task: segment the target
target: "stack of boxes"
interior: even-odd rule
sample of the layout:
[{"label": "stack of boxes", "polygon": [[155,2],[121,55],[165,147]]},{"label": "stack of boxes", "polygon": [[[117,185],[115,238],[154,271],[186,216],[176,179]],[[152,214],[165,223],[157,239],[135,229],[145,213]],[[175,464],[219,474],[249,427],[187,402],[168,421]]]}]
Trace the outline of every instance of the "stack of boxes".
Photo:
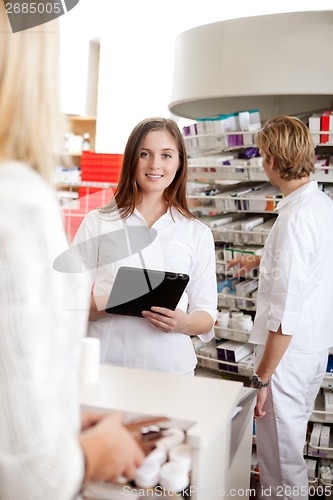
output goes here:
[{"label": "stack of boxes", "polygon": [[333,143],[333,111],[327,110],[322,113],[315,113],[309,117],[309,128],[312,134],[313,140],[315,145],[322,144]]},{"label": "stack of boxes", "polygon": [[[217,346],[217,356],[220,361],[225,361],[230,362],[235,364],[243,360],[250,355],[253,351],[253,345],[249,343],[242,343],[234,341],[225,341]],[[219,369],[222,370],[231,372],[238,373],[238,366],[224,363],[219,363]]]},{"label": "stack of boxes", "polygon": [[84,181],[105,182],[110,183],[118,183],[120,175],[120,171],[122,166],[123,156],[122,154],[104,154],[87,151],[84,151],[81,160],[81,180]]},{"label": "stack of boxes", "polygon": [[223,114],[214,117],[198,118],[196,123],[183,127],[183,134],[187,141],[188,150],[204,148],[219,149],[226,147],[248,146],[253,144],[253,134],[261,128],[260,114],[258,109],[254,109],[227,114]]},{"label": "stack of boxes", "polygon": [[81,185],[79,188],[79,197],[75,207],[70,204],[63,207],[63,213],[66,229],[72,241],[80,224],[87,213],[96,208],[107,204],[112,197],[113,191],[109,184],[117,184],[120,174],[123,156],[122,154],[101,154],[84,150],[81,160]]}]

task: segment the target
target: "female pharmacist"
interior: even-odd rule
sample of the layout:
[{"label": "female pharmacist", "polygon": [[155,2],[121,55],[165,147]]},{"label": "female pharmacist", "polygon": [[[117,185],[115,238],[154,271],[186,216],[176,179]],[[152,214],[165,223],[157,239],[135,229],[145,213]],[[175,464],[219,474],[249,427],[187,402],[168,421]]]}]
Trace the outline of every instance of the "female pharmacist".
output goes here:
[{"label": "female pharmacist", "polygon": [[[101,363],[184,374],[193,374],[196,363],[196,358],[190,336],[198,335],[204,342],[213,338],[213,327],[217,313],[217,294],[214,243],[211,231],[190,213],[186,200],[187,159],[184,141],[178,126],[173,120],[158,117],[145,119],[135,126],[129,137],[125,150],[120,180],[114,196],[105,207],[90,212],[81,224],[74,241],[79,247],[88,271],[90,285],[93,289],[88,335],[101,338]],[[154,269],[188,274],[190,279],[186,289],[175,311],[154,306],[151,311],[144,311],[142,318],[107,314],[104,310],[107,299],[120,266]],[[136,238],[132,227],[145,229],[148,240],[144,243]],[[107,236],[118,231],[111,245]],[[126,237],[121,238],[122,230]]]},{"label": "female pharmacist", "polygon": [[83,276],[55,272],[52,262],[68,245],[55,195],[49,181],[54,163],[53,152],[56,145],[52,138],[58,137],[57,81],[57,31],[54,23],[12,34],[3,1],[0,6],[0,206],[0,461],[0,498],[7,500],[68,500],[77,498],[84,479],[101,480],[115,479],[120,473],[131,478],[143,458],[143,453],[132,436],[121,423],[121,416],[117,413],[110,415],[87,413],[83,415],[82,424],[85,430],[80,432],[79,409],[76,397],[75,369],[80,337],[84,334],[88,315],[89,293]]},{"label": "female pharmacist", "polygon": [[[259,389],[255,410],[257,451],[259,463],[261,485],[268,498],[286,500],[308,498],[308,486],[307,467],[303,457],[307,423],[310,417],[316,395],[320,387],[326,370],[329,347],[333,345],[333,268],[332,264],[333,244],[333,204],[326,194],[319,190],[316,181],[310,181],[310,175],[314,168],[314,148],[311,134],[305,124],[296,118],[284,116],[270,119],[256,135],[255,140],[262,158],[263,168],[271,183],[280,189],[285,198],[277,204],[278,217],[267,239],[261,260],[256,315],[249,341],[256,344],[255,351],[256,372],[251,378],[252,386]],[[237,264],[242,264],[237,274],[250,270],[259,263],[259,258],[230,261],[229,268]]]}]

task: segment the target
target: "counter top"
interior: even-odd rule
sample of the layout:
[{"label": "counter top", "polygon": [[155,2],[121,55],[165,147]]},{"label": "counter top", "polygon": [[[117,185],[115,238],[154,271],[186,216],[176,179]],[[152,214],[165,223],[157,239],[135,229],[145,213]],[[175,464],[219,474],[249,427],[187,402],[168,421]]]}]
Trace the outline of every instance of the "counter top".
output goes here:
[{"label": "counter top", "polygon": [[162,415],[172,419],[182,420],[186,423],[191,424],[187,433],[189,442],[194,446],[204,446],[213,440],[220,432],[226,421],[230,421],[242,391],[243,384],[238,382],[201,377],[186,376],[106,365],[101,365],[99,382],[89,384],[79,384],[79,399],[81,406],[111,410],[115,410],[148,416]]}]

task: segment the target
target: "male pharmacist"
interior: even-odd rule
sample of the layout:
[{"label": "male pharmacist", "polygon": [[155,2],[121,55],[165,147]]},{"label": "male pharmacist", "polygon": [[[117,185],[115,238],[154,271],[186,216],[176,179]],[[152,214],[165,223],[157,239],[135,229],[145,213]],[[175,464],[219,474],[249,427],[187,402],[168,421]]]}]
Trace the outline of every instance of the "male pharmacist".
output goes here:
[{"label": "male pharmacist", "polygon": [[256,315],[249,341],[255,344],[255,372],[251,379],[251,386],[259,389],[255,408],[257,449],[263,498],[280,500],[308,498],[308,485],[307,468],[303,456],[307,425],[314,402],[326,370],[329,347],[333,345],[333,203],[329,197],[318,189],[317,182],[309,180],[314,168],[314,147],[311,135],[305,124],[295,117],[283,116],[270,119],[255,136],[255,142],[258,147],[264,170],[271,184],[278,187],[284,196],[277,206],[278,216],[267,239],[261,259],[253,256],[230,261],[228,267],[239,266],[235,275],[239,276],[260,265],[259,284]]}]

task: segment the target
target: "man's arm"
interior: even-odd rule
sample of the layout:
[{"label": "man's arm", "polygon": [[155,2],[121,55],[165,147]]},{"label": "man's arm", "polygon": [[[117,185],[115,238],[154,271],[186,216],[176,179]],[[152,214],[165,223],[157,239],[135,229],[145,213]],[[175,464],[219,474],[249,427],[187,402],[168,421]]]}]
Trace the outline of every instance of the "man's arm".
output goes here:
[{"label": "man's arm", "polygon": [[260,362],[257,368],[256,372],[263,381],[265,382],[270,379],[282,358],[288,347],[291,340],[292,336],[283,334],[280,327],[276,332],[269,331],[264,351]]},{"label": "man's arm", "polygon": [[243,256],[227,261],[227,265],[226,270],[228,271],[233,267],[237,268],[233,276],[235,278],[242,276],[254,269],[259,268],[261,260],[261,256],[255,255],[250,254],[250,255]]},{"label": "man's arm", "polygon": [[[260,362],[257,368],[256,372],[263,382],[267,382],[272,376],[276,368],[280,362],[290,343],[292,336],[283,334],[280,326],[277,332],[269,331],[264,351]],[[263,409],[267,394],[267,388],[263,388],[259,390],[255,411],[255,418],[262,418],[266,413]]]}]

